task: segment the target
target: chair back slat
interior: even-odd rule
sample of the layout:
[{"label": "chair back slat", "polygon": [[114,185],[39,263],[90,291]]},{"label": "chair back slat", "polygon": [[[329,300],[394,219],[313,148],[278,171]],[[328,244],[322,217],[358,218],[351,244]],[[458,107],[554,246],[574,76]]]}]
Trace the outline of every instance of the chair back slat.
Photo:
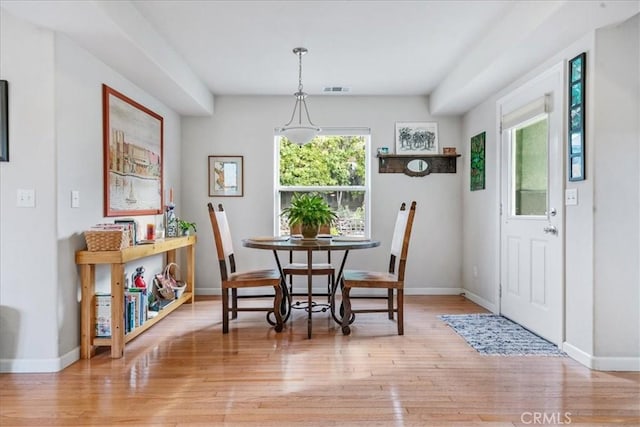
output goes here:
[{"label": "chair back slat", "polygon": [[[221,277],[223,281],[227,280],[229,274],[227,267],[227,256],[233,257],[232,250],[233,252],[232,246],[230,255],[227,252],[229,247],[226,247],[225,240],[230,241],[230,236],[228,224],[224,210],[217,212],[211,203],[208,203],[208,207],[210,219],[214,236],[214,240],[216,248],[217,256],[219,262]],[[235,268],[231,268],[231,273],[235,272]],[[218,205],[221,210],[223,205]]]},{"label": "chair back slat", "polygon": [[405,204],[403,203],[399,212],[397,216],[391,245],[391,254],[396,256],[400,256],[404,239],[405,231],[407,225],[408,215]]},{"label": "chair back slat", "polygon": [[391,259],[389,269],[389,273],[394,273],[396,260],[398,260],[397,276],[399,281],[403,282],[410,238],[412,230],[412,226],[415,214],[416,202],[412,201],[410,209],[406,211],[406,206],[403,202],[397,217],[391,248]]},{"label": "chair back slat", "polygon": [[416,202],[413,200],[409,210],[408,217],[404,233],[402,252],[400,256],[401,260],[406,260],[408,252],[410,238],[412,231],[412,225],[413,225],[416,208]]},{"label": "chair back slat", "polygon": [[225,211],[219,211],[215,213],[220,232],[220,235],[224,257],[228,257],[234,253],[231,236],[230,229],[228,223],[227,217]]}]

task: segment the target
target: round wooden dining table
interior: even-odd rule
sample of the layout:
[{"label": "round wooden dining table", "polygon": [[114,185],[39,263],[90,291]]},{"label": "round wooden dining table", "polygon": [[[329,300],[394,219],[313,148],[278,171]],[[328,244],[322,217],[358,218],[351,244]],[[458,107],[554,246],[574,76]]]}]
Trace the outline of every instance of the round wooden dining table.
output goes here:
[{"label": "round wooden dining table", "polygon": [[242,243],[245,247],[272,251],[282,278],[281,283],[285,297],[281,308],[283,317],[288,318],[291,307],[291,300],[278,254],[278,251],[301,251],[307,253],[307,286],[308,338],[312,337],[312,287],[313,277],[312,273],[313,253],[319,251],[343,251],[344,253],[337,276],[331,286],[330,305],[332,318],[340,325],[341,321],[336,315],[335,308],[335,293],[340,282],[349,251],[372,248],[379,246],[381,241],[359,237],[342,237],[338,236],[328,237],[318,237],[314,239],[305,239],[287,236],[277,237],[270,237],[255,237],[243,239]]}]

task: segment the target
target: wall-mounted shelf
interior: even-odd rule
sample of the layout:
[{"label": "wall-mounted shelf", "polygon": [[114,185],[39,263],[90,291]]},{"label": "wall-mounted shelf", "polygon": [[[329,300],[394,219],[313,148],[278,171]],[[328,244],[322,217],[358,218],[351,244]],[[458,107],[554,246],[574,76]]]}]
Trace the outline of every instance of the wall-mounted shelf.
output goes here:
[{"label": "wall-mounted shelf", "polygon": [[403,155],[391,154],[377,154],[379,165],[379,173],[402,173],[414,177],[425,176],[431,173],[456,173],[456,159],[462,155],[458,154],[407,154]]}]

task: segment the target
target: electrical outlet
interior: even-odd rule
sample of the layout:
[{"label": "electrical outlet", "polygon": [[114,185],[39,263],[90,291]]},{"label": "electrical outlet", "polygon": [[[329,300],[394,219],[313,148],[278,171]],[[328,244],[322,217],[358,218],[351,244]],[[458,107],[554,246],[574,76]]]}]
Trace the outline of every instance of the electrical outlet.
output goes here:
[{"label": "electrical outlet", "polygon": [[35,189],[17,189],[17,207],[23,207],[30,208],[35,207]]}]

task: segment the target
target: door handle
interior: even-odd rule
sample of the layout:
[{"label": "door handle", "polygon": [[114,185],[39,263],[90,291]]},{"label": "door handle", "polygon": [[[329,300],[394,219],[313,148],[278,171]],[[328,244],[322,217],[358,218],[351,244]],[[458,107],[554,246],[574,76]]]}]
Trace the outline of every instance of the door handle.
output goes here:
[{"label": "door handle", "polygon": [[552,226],[547,226],[543,228],[543,230],[544,232],[549,234],[556,235],[558,234],[558,231],[556,227],[551,225]]}]

